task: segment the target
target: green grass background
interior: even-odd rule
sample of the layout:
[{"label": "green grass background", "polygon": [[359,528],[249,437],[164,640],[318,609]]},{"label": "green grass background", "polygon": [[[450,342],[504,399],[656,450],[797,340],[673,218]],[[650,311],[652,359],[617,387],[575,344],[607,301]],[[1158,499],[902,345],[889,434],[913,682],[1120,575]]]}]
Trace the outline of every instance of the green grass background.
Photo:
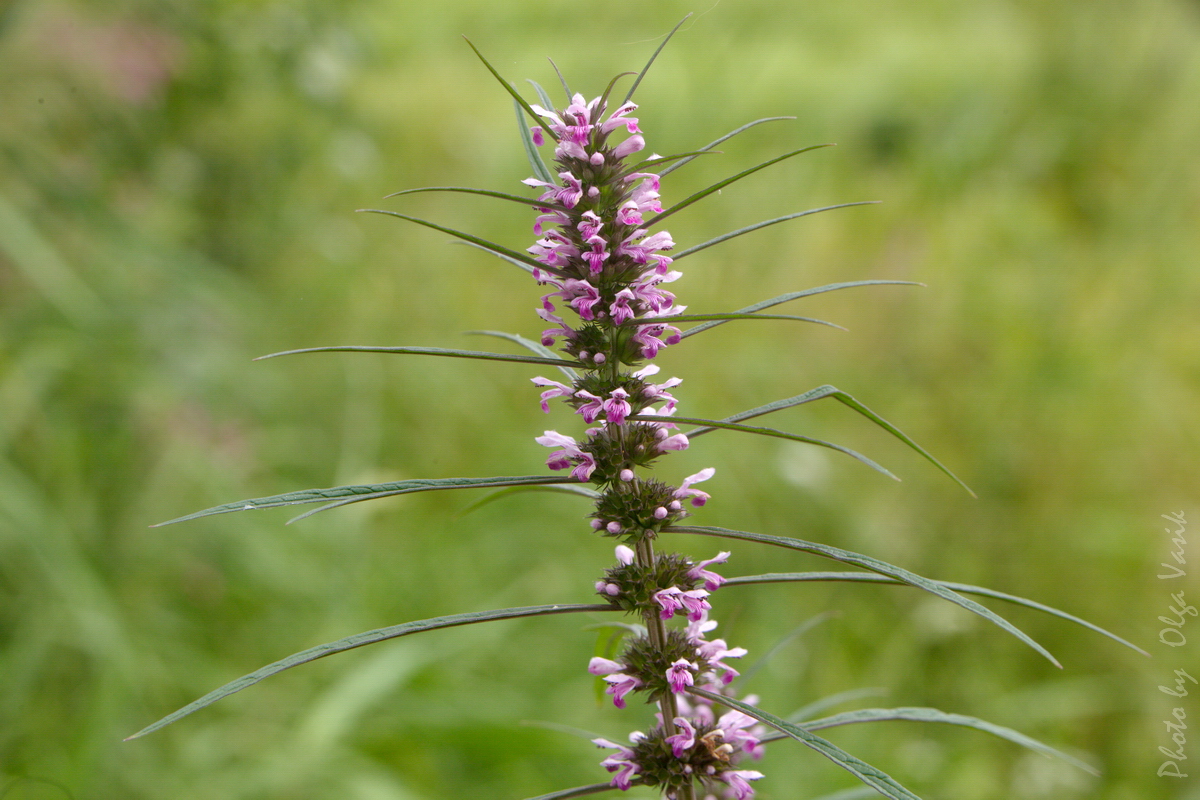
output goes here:
[{"label": "green grass background", "polygon": [[[1179,701],[1157,691],[1181,667],[1200,677],[1200,619],[1188,618],[1184,647],[1156,641],[1173,590],[1199,602],[1200,543],[1189,529],[1186,579],[1157,580],[1172,547],[1159,514],[1180,511],[1199,520],[1200,304],[1200,4],[1183,0],[786,2],[624,3],[174,0],[89,3],[7,2],[0,16],[0,786],[5,799],[522,798],[604,778],[590,743],[532,722],[577,726],[615,739],[647,724],[649,710],[598,704],[585,666],[596,642],[582,617],[535,619],[433,633],[329,658],[267,681],[141,741],[120,739],[224,682],[283,656],[351,633],[441,614],[544,602],[586,602],[613,545],[589,532],[580,500],[524,494],[460,516],[477,493],[435,493],[353,506],[286,527],[287,510],[225,516],[156,530],[147,525],[222,502],[303,488],[412,478],[541,473],[546,453],[533,436],[580,426],[563,408],[544,418],[524,366],[338,353],[250,363],[268,351],[333,344],[481,346],[459,332],[487,328],[536,335],[538,287],[512,267],[403,222],[351,212],[380,204],[521,248],[532,241],[526,209],[458,194],[378,200],[391,191],[427,185],[469,185],[515,192],[528,173],[508,99],[458,36],[467,33],[509,79],[557,86],[547,56],[589,97],[619,71],[640,69],[659,38],[686,12],[695,11],[638,91],[649,148],[663,154],[695,148],[751,119],[790,113],[797,121],[760,126],[671,176],[662,189],[668,203],[790,148],[838,142],[734,185],[671,221],[681,247],[775,215],[844,201],[885,201],[775,226],[683,261],[678,294],[696,312],[731,310],[780,293],[846,279],[915,279],[929,287],[874,287],[818,297],[786,309],[842,322],[851,332],[776,322],[726,325],[663,354],[687,414],[720,416],[832,382],[901,426],[976,488],[976,501],[888,436],[837,404],[788,410],[769,423],[863,450],[905,478],[898,485],[831,451],[719,432],[662,464],[666,480],[716,465],[701,523],[814,539],[877,556],[931,577],[983,584],[1071,610],[1147,647],[1148,660],[1086,630],[1027,610],[1000,609],[1062,659],[1062,672],[995,627],[908,589],[815,585],[726,589],[715,600],[725,637],[760,656],[805,619],[836,614],[783,648],[746,688],[778,714],[859,686],[887,692],[840,706],[931,705],[1018,728],[1101,766],[1099,780],[975,731],[894,722],[831,731],[829,738],[931,798],[1200,798],[1200,735],[1188,742],[1190,778],[1156,777],[1171,707],[1200,720],[1200,690]],[[776,743],[763,763],[759,798],[810,798],[854,785],[853,778],[796,744]],[[812,558],[738,544],[726,574],[828,568]],[[721,543],[677,538],[664,543],[707,558]]]}]

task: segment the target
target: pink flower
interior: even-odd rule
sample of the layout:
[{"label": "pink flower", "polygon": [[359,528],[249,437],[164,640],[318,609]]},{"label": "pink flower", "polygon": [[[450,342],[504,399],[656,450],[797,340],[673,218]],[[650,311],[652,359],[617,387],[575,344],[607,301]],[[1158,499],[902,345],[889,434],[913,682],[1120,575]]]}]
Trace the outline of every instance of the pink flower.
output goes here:
[{"label": "pink flower", "polygon": [[754,796],[754,790],[747,781],[758,780],[765,776],[760,772],[751,770],[727,770],[717,774],[717,778],[730,786],[736,800],[748,800]]},{"label": "pink flower", "polygon": [[726,581],[722,576],[705,569],[708,565],[726,562],[731,553],[727,551],[721,551],[716,557],[701,562],[688,571],[688,575],[692,580],[705,582],[705,589],[711,592],[719,588]]},{"label": "pink flower", "polygon": [[655,592],[652,598],[661,608],[660,617],[665,620],[672,618],[675,614],[682,611],[687,613],[690,620],[695,621],[701,619],[704,612],[710,610],[711,606],[706,599],[709,593],[705,590],[696,590],[684,591],[675,586]]},{"label": "pink flower", "polygon": [[681,732],[673,736],[666,738],[665,742],[671,746],[673,755],[677,758],[682,758],[685,751],[694,747],[696,730],[690,721],[685,717],[676,717],[673,721]]},{"label": "pink flower", "polygon": [[691,504],[697,507],[703,506],[711,496],[703,491],[689,488],[694,484],[708,480],[715,474],[715,468],[707,468],[695,474],[685,478],[680,488],[674,492],[674,497],[681,500],[687,497],[692,497]]},{"label": "pink flower", "polygon": [[540,376],[530,379],[535,385],[553,387],[548,389],[541,394],[541,407],[544,412],[549,413],[549,406],[548,401],[555,397],[569,397],[573,395],[574,389],[563,384]]},{"label": "pink flower", "polygon": [[678,694],[684,691],[685,687],[694,685],[694,672],[697,668],[696,664],[681,658],[673,662],[666,672],[666,677],[673,693]]}]

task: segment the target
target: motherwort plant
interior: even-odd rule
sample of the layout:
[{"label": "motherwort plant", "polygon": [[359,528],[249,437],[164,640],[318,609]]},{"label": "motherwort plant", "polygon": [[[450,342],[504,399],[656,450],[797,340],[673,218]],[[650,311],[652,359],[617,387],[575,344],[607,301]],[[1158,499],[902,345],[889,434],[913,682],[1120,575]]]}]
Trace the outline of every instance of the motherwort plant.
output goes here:
[{"label": "motherwort plant", "polygon": [[[513,99],[534,176],[525,181],[537,197],[458,187],[434,187],[398,192],[451,191],[483,195],[532,207],[534,242],[524,253],[394,211],[377,211],[445,232],[525,270],[543,291],[536,313],[546,326],[537,342],[519,335],[489,332],[525,347],[533,356],[415,347],[330,347],[293,351],[369,351],[486,359],[557,367],[560,379],[533,377],[543,411],[562,401],[583,419],[583,432],[546,431],[535,441],[552,450],[546,463],[554,475],[435,479],[313,490],[226,504],[173,521],[236,511],[306,503],[324,503],[304,515],[364,500],[430,490],[491,487],[556,488],[591,499],[590,529],[615,541],[615,563],[590,581],[597,601],[462,613],[370,631],[303,651],[236,680],[135,734],[142,736],[277,672],[338,652],[427,630],[526,616],[605,611],[634,617],[621,649],[586,663],[619,709],[638,694],[658,708],[653,722],[621,743],[597,738],[610,780],[541,796],[563,798],[637,786],[656,787],[671,800],[721,796],[747,800],[764,774],[755,766],[772,740],[793,739],[830,759],[887,798],[917,797],[890,777],[815,734],[816,730],[850,723],[898,719],[931,721],[977,727],[1035,750],[1085,765],[1017,732],[976,719],[926,708],[863,709],[807,722],[789,721],[736,691],[737,665],[747,651],[716,636],[709,598],[721,587],[783,581],[844,581],[909,585],[963,607],[1008,631],[1058,665],[1049,653],[1004,619],[965,595],[981,595],[1037,608],[1131,644],[1062,611],[980,587],[931,580],[862,554],[795,538],[688,524],[692,512],[711,497],[699,486],[716,474],[710,466],[672,485],[649,474],[660,458],[691,447],[698,437],[720,430],[759,434],[835,449],[890,477],[886,469],[848,448],[798,434],[744,424],[749,418],[831,397],[890,432],[949,475],[948,470],[901,431],[847,394],[829,385],[714,421],[678,414],[677,377],[661,380],[654,359],[664,349],[728,321],[782,319],[828,324],[811,318],[761,313],[767,308],[823,292],[901,281],[855,281],[784,294],[731,313],[689,314],[668,288],[682,276],[675,267],[688,255],[760,228],[841,205],[788,214],[680,250],[662,225],[670,216],[747,175],[812,148],[797,150],[748,169],[665,208],[660,193],[666,175],[753,125],[784,118],[758,119],[693,152],[666,156],[648,155],[632,97],[658,50],[621,101],[612,98],[620,76],[592,100],[566,87],[566,106],[557,106],[536,83],[539,104],[530,104],[479,55]],[[714,570],[732,557],[725,549],[700,562],[662,548],[664,534],[694,535],[760,543],[825,557],[859,569],[853,571],[781,573],[727,579]],[[551,167],[539,153],[552,146]]]}]

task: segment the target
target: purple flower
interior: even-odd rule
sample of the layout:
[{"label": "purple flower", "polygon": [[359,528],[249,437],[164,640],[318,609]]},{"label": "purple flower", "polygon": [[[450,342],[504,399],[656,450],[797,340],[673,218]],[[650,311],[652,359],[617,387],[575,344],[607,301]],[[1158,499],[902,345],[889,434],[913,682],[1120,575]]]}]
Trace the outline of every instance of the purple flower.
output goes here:
[{"label": "purple flower", "polygon": [[728,784],[736,800],[748,800],[754,796],[754,790],[747,781],[757,780],[764,777],[762,773],[754,770],[727,770],[716,774],[718,779]]},{"label": "purple flower", "polygon": [[547,447],[559,447],[563,449],[551,454],[547,461],[547,466],[555,471],[567,468],[574,461],[576,465],[570,475],[581,482],[589,480],[596,466],[594,457],[585,451],[581,450],[575,439],[561,434],[555,431],[545,431],[544,435],[535,439],[537,443]]},{"label": "purple flower", "polygon": [[685,478],[680,488],[674,493],[674,497],[681,500],[686,497],[692,497],[691,504],[697,507],[703,506],[711,496],[702,491],[689,488],[694,484],[708,480],[715,474],[715,468],[707,468]]},{"label": "purple flower", "polygon": [[666,677],[673,693],[678,694],[683,692],[687,686],[694,686],[694,673],[698,665],[681,658],[673,662],[666,672]]},{"label": "purple flower", "polygon": [[695,621],[701,619],[706,611],[710,610],[711,606],[706,599],[708,592],[700,589],[684,591],[675,586],[655,592],[652,598],[661,608],[660,617],[665,620],[671,618],[677,613],[682,611],[687,613],[690,620]]},{"label": "purple flower", "polygon": [[716,557],[701,562],[688,571],[688,577],[695,581],[704,581],[706,589],[711,592],[719,588],[725,581],[723,576],[705,569],[708,565],[726,562],[731,553],[727,551],[721,551]]},{"label": "purple flower", "polygon": [[616,558],[619,563],[626,566],[632,563],[635,559],[635,553],[633,549],[625,545],[621,544],[616,546],[615,551]]},{"label": "purple flower", "polygon": [[573,395],[574,390],[564,384],[544,378],[540,376],[530,379],[535,385],[553,387],[541,393],[541,407],[544,412],[549,413],[549,408],[548,401],[555,397],[569,397]]},{"label": "purple flower", "polygon": [[[619,751],[601,762],[601,766],[611,773],[615,773],[610,785],[623,790],[629,790],[632,780],[642,770],[635,760],[636,755],[633,749],[601,738],[591,740],[599,747],[615,749]],[[639,732],[635,732],[630,737],[632,743],[644,737]]]},{"label": "purple flower", "polygon": [[682,758],[685,751],[690,750],[695,744],[695,738],[696,730],[686,717],[677,717],[672,721],[682,732],[666,738],[665,742],[671,746],[673,755],[677,758]]}]

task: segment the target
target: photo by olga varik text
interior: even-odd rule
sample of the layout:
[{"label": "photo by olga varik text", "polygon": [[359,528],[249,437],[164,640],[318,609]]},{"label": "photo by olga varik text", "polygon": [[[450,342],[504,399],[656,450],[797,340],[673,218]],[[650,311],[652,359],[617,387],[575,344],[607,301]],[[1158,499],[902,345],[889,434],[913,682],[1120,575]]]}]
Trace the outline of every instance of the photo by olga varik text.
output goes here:
[{"label": "photo by olga varik text", "polygon": [[[1186,710],[1181,705],[1172,709],[1171,719],[1163,720],[1175,748],[1161,746],[1157,749],[1168,758],[1161,763],[1157,771],[1158,776],[1182,778],[1189,776],[1180,769],[1180,762],[1187,760],[1185,748],[1187,740]],[[1186,602],[1183,590],[1171,594],[1170,616],[1158,616],[1159,621],[1165,625],[1159,632],[1158,638],[1161,643],[1173,648],[1186,644],[1185,625],[1189,616],[1196,617],[1200,612],[1196,607]],[[1164,529],[1172,538],[1173,549],[1171,555],[1174,562],[1162,562],[1167,572],[1156,576],[1163,581],[1186,577],[1185,538],[1186,522],[1183,511],[1173,514],[1160,515],[1177,527]],[[1187,683],[1198,684],[1198,680],[1182,669],[1175,669],[1173,686],[1159,685],[1159,691],[1179,699],[1189,695]]]}]

